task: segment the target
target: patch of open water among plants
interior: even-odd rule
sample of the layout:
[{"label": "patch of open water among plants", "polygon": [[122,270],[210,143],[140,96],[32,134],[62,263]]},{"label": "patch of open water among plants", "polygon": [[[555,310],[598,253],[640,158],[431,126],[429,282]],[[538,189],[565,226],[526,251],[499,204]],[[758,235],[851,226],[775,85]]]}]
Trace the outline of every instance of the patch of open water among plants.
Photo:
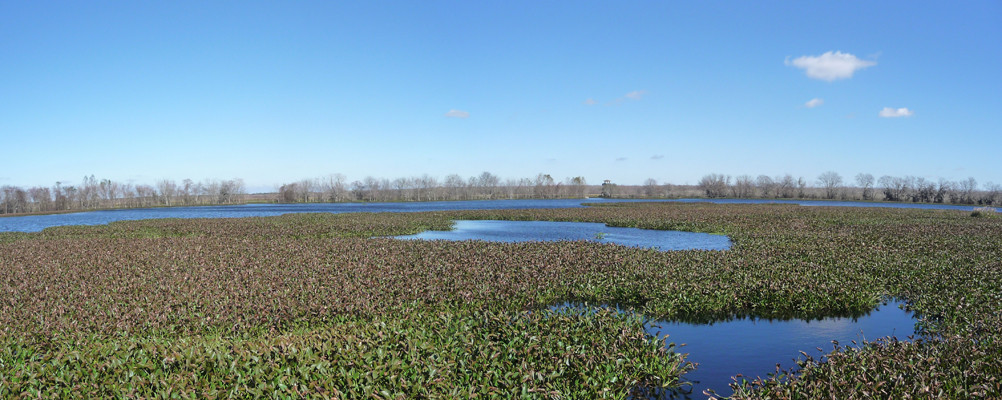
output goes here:
[{"label": "patch of open water among plants", "polygon": [[479,240],[509,242],[579,240],[589,240],[605,243],[613,243],[630,247],[653,248],[664,251],[673,250],[728,250],[732,242],[726,236],[705,233],[614,227],[601,223],[532,221],[458,220],[452,231],[427,231],[413,235],[396,236],[397,239],[448,240]]},{"label": "patch of open water among plants", "polygon": [[[695,323],[664,321],[653,321],[646,324],[647,333],[676,344],[674,351],[688,354],[686,361],[698,364],[696,369],[683,375],[683,379],[691,382],[691,386],[683,386],[679,392],[659,394],[660,398],[685,399],[705,399],[704,390],[712,390],[719,396],[729,396],[734,393],[729,386],[738,374],[749,381],[775,373],[777,363],[786,371],[796,366],[795,360],[804,360],[803,352],[817,359],[831,351],[836,340],[842,347],[855,341],[856,345],[890,335],[905,340],[915,334],[916,315],[905,307],[905,303],[900,301],[888,301],[863,315],[812,319],[769,319],[748,317],[710,323]],[[571,307],[590,307],[582,304],[563,303],[549,308],[553,310]]]}]

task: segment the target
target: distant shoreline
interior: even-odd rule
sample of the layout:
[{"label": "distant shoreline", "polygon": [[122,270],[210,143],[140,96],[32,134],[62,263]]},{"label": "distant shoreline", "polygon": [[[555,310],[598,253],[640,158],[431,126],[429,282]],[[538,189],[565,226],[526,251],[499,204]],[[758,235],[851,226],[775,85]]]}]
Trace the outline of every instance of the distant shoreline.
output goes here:
[{"label": "distant shoreline", "polygon": [[[549,199],[483,199],[449,200],[392,201],[352,201],[330,202],[287,202],[265,201],[251,201],[239,203],[217,204],[175,205],[170,206],[160,205],[141,207],[119,207],[76,210],[66,210],[23,213],[0,214],[0,218],[67,214],[100,211],[134,210],[149,209],[195,207],[240,206],[256,204],[379,204],[466,201],[531,200],[559,200],[576,199],[568,197]],[[695,202],[701,201],[732,200],[750,200],[781,203],[792,202],[831,202],[877,204],[892,204],[937,205],[967,207],[996,207],[976,204],[906,202],[880,200],[847,200],[807,198],[803,199],[787,198],[743,198],[721,197],[716,198],[698,197],[670,198],[656,197],[604,198],[594,194],[578,199],[582,200],[598,198],[611,201],[622,200],[658,200],[680,202],[687,200]]]}]

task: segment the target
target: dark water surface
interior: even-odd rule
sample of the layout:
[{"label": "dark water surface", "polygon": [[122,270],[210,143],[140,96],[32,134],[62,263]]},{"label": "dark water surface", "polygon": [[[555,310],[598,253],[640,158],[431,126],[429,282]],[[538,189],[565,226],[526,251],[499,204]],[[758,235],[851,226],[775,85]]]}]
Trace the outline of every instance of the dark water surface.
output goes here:
[{"label": "dark water surface", "polygon": [[[904,302],[890,301],[861,316],[807,320],[774,320],[747,318],[709,324],[658,321],[646,324],[648,333],[676,344],[675,352],[688,353],[687,361],[698,364],[697,369],[683,376],[692,383],[690,395],[679,395],[675,398],[706,399],[703,390],[712,389],[719,395],[728,397],[733,393],[729,386],[736,374],[742,374],[749,381],[774,373],[777,362],[785,369],[795,367],[795,359],[804,359],[801,350],[817,359],[833,349],[833,339],[843,346],[883,337],[893,336],[903,341],[915,333],[916,316],[902,308]],[[550,309],[574,306],[565,304]]]},{"label": "dark water surface", "polygon": [[708,202],[724,204],[763,204],[772,203],[817,206],[881,207],[902,208],[973,210],[974,206],[959,206],[932,204],[821,201],[785,200],[693,199],[651,200],[601,199],[586,199],[449,201],[392,203],[320,203],[298,204],[263,204],[186,207],[109,210],[63,214],[4,217],[0,218],[0,232],[10,231],[33,232],[49,227],[68,225],[99,225],[117,221],[168,218],[231,218],[281,215],[289,213],[311,213],[322,212],[335,213],[358,212],[406,212],[493,209],[580,208],[585,203],[603,203],[649,201]]},{"label": "dark water surface", "polygon": [[448,240],[480,240],[510,242],[575,240],[589,240],[605,243],[613,243],[632,247],[653,248],[664,251],[697,249],[708,250],[726,250],[730,248],[731,242],[726,236],[703,233],[641,229],[635,228],[609,227],[602,223],[531,221],[457,220],[453,231],[427,231],[413,235],[396,236],[397,239]]}]

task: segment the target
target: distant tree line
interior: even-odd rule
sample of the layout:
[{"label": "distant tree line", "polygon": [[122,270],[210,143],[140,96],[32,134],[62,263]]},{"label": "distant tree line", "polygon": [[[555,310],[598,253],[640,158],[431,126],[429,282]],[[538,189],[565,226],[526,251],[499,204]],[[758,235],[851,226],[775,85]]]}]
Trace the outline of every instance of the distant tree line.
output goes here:
[{"label": "distant tree line", "polygon": [[57,182],[51,187],[38,186],[25,189],[20,187],[7,185],[0,187],[0,214],[4,214],[118,208],[136,208],[142,207],[223,204],[241,203],[245,201],[245,187],[242,179],[193,181],[188,178],[178,183],[170,179],[159,180],[154,185],[125,183],[104,179],[99,181],[93,175],[85,176],[79,185],[67,185],[62,182]]},{"label": "distant tree line", "polygon": [[868,200],[925,203],[940,203],[995,206],[1002,203],[1002,185],[989,182],[979,188],[977,181],[973,177],[957,182],[941,179],[934,181],[921,177],[908,176],[904,177],[883,176],[876,180],[872,174],[860,173],[850,182],[836,172],[828,171],[818,176],[814,185],[801,177],[795,178],[789,174],[773,177],[763,175],[753,178],[749,175],[742,175],[735,178],[720,174],[708,174],[699,181],[698,186],[705,196],[711,198],[729,197],[742,198],[855,200]]},{"label": "distant tree line", "polygon": [[368,176],[361,180],[348,181],[344,174],[331,174],[319,178],[307,179],[281,185],[277,190],[277,202],[287,202],[398,201],[472,200],[489,199],[514,199],[584,197],[588,194],[588,184],[584,177],[570,177],[561,182],[554,179],[551,175],[541,173],[533,178],[504,179],[489,172],[484,172],[479,175],[465,178],[457,174],[448,175],[442,181],[427,174],[419,176],[397,178],[393,180]]},{"label": "distant tree line", "polygon": [[[609,181],[591,187],[583,176],[568,177],[561,182],[542,172],[531,178],[503,178],[488,172],[466,178],[453,173],[441,179],[427,174],[391,179],[368,176],[360,180],[349,181],[344,174],[337,173],[279,185],[277,192],[263,200],[287,203],[304,202],[349,202],[412,201],[581,198],[592,194],[610,198],[664,198],[683,197],[793,199],[864,200],[997,206],[1002,204],[1002,185],[989,182],[981,186],[972,178],[956,182],[943,179],[935,181],[913,176],[900,177],[884,176],[876,180],[872,174],[859,173],[851,181],[832,171],[821,174],[813,181],[787,174],[773,177],[766,176],[707,174],[694,186],[660,183],[650,178],[641,185],[618,185]],[[187,178],[179,183],[169,179],[158,180],[154,185],[125,183],[97,179],[92,175],[85,177],[79,185],[67,185],[59,181],[51,187],[23,188],[9,185],[0,187],[0,214],[119,208],[229,204],[245,203],[248,198],[242,179],[193,181]]]}]

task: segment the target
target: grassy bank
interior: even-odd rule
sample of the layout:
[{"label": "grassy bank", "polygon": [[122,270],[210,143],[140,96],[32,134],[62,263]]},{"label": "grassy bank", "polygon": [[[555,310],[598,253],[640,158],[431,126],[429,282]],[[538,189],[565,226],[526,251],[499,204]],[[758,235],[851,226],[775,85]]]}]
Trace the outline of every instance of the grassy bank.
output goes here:
[{"label": "grassy bank", "polygon": [[[497,397],[623,398],[632,387],[677,387],[687,367],[683,359],[643,332],[642,320],[610,312],[555,313],[539,310],[546,305],[566,301],[633,305],[649,317],[708,322],[737,316],[810,317],[857,314],[874,306],[884,296],[906,297],[925,316],[926,341],[873,343],[861,351],[839,350],[825,364],[808,361],[793,381],[761,381],[738,388],[736,397],[757,398],[999,396],[1000,350],[996,344],[1002,329],[996,308],[1002,298],[1002,218],[970,218],[970,212],[754,205],[637,203],[572,209],[366,214],[296,214],[264,218],[131,221],[102,226],[50,228],[38,233],[0,234],[0,329],[5,351],[0,356],[0,395],[155,397],[170,392],[195,397],[222,397],[249,392],[271,397],[469,397],[475,394]],[[733,239],[733,250],[661,252],[588,242],[518,243],[397,241],[370,237],[449,229],[453,219],[547,220],[601,222],[616,226],[722,233]]]}]

